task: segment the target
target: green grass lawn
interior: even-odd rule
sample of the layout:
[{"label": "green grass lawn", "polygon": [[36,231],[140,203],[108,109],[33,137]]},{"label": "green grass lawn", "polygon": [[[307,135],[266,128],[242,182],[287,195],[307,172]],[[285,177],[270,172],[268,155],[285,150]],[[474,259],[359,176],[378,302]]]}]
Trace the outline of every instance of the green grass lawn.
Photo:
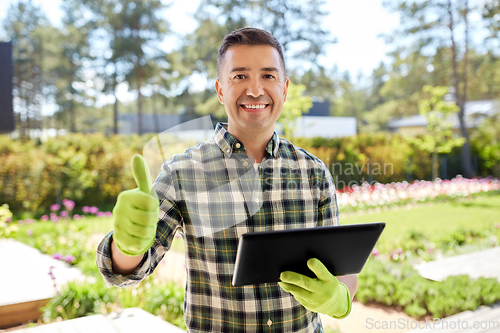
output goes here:
[{"label": "green grass lawn", "polygon": [[463,202],[453,202],[432,204],[407,210],[389,211],[353,216],[342,217],[342,212],[340,212],[340,221],[342,225],[362,223],[379,222],[386,222],[386,227],[379,240],[379,243],[388,243],[392,242],[403,234],[412,231],[419,232],[425,235],[429,240],[434,241],[445,235],[461,229],[477,231],[491,230],[495,230],[496,236],[500,238],[500,229],[495,228],[496,224],[500,224],[500,195],[480,197]]}]

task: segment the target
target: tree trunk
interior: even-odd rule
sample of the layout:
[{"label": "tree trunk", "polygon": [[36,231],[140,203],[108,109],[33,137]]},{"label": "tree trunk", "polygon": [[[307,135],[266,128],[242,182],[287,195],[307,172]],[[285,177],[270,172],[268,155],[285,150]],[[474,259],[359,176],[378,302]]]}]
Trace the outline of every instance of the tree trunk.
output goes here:
[{"label": "tree trunk", "polygon": [[113,122],[114,123],[113,128],[113,132],[115,135],[118,134],[118,102],[116,94],[116,91],[114,91],[115,102],[113,108],[114,119]]},{"label": "tree trunk", "polygon": [[159,133],[160,132],[159,125],[159,116],[157,110],[156,103],[157,99],[157,95],[156,92],[153,96],[153,105],[154,123],[155,133]]},{"label": "tree trunk", "polygon": [[113,87],[113,93],[115,100],[113,111],[113,132],[115,135],[118,134],[118,103],[116,91],[117,85],[117,66],[116,61],[114,61],[114,65],[115,69]]},{"label": "tree trunk", "polygon": [[75,112],[75,108],[73,100],[71,100],[70,107],[71,126],[71,131],[72,133],[76,133],[76,122],[75,118],[76,118]]},{"label": "tree trunk", "polygon": [[140,92],[141,86],[141,69],[139,61],[137,61],[137,81],[138,101],[138,135],[142,135],[142,105],[141,90]]},{"label": "tree trunk", "polygon": [[461,153],[461,157],[464,174],[465,178],[472,178],[474,174],[471,161],[471,153],[469,141],[469,137],[465,125],[465,109],[464,111],[465,101],[464,96],[461,96],[459,88],[458,68],[457,64],[456,53],[456,45],[454,39],[454,28],[453,15],[451,5],[451,0],[448,0],[449,27],[451,39],[452,63],[453,76],[454,90],[455,99],[460,111],[458,112],[458,116],[460,127],[461,135],[465,138],[465,142],[462,148]]},{"label": "tree trunk", "polygon": [[435,178],[438,178],[439,163],[438,162],[438,155],[437,151],[434,151],[432,154],[432,179],[433,181],[437,179]]}]

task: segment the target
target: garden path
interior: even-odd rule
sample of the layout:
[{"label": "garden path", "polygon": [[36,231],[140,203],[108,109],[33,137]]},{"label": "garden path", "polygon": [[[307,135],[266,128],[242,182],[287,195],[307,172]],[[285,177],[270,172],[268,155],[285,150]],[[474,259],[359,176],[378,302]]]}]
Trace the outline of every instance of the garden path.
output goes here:
[{"label": "garden path", "polygon": [[414,330],[408,333],[457,333],[461,332],[474,333],[500,333],[500,303],[490,306],[483,306],[473,311],[465,311],[441,320],[431,321],[428,323],[422,323],[420,329]]},{"label": "garden path", "polygon": [[447,277],[465,274],[474,279],[481,277],[492,278],[497,278],[500,282],[500,246],[488,249],[451,257],[440,259],[434,261],[422,263],[415,266],[420,275],[430,280],[441,281]]}]

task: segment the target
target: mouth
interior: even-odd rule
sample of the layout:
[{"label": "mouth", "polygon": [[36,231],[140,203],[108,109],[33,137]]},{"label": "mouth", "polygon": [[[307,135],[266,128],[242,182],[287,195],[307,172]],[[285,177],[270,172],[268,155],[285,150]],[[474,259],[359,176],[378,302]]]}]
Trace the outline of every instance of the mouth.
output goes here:
[{"label": "mouth", "polygon": [[261,104],[240,104],[240,107],[244,110],[248,112],[260,112],[266,110],[271,105],[269,104],[265,104],[259,103]]}]

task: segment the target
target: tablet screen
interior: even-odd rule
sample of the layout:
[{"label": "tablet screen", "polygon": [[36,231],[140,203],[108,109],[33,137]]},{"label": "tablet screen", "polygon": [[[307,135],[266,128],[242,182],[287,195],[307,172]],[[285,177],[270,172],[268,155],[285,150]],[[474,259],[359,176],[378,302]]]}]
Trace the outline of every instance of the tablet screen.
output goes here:
[{"label": "tablet screen", "polygon": [[374,223],[296,229],[288,230],[249,233],[242,235],[239,242],[235,265],[235,270],[232,282],[234,286],[275,282],[280,282],[279,277],[282,271],[293,271],[314,278],[314,273],[310,271],[306,263],[309,258],[318,258],[334,276],[360,273],[386,224],[378,222]]}]

